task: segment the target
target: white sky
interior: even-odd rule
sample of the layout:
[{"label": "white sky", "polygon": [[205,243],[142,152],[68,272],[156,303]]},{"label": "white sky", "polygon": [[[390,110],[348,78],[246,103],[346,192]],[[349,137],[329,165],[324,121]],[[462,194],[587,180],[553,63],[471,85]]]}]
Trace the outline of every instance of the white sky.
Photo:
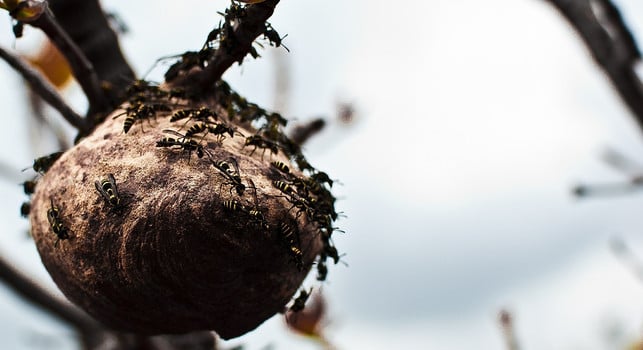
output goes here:
[{"label": "white sky", "polygon": [[[335,124],[306,147],[312,163],[344,182],[337,189],[341,208],[349,217],[339,223],[348,233],[335,240],[351,267],[335,266],[323,288],[331,303],[330,337],[343,349],[469,349],[503,349],[495,315],[502,306],[515,312],[517,332],[524,349],[610,349],[606,333],[617,325],[624,330],[616,343],[640,337],[643,321],[643,285],[608,251],[608,238],[622,236],[643,257],[641,195],[578,201],[568,194],[576,182],[598,182],[624,179],[600,161],[600,151],[609,145],[643,163],[641,133],[564,21],[542,1],[525,0],[459,1],[326,1],[323,8],[311,0],[283,0],[271,21],[292,52],[270,49],[263,52],[264,58],[228,72],[225,77],[243,94],[268,107],[272,105],[276,55],[286,56],[292,78],[289,114],[301,120],[319,115],[333,115],[337,100],[355,101],[359,112],[357,122],[348,129]],[[123,48],[136,70],[142,74],[160,56],[198,48],[228,2],[220,0],[192,1],[188,4],[166,1],[121,2],[104,0],[105,8],[117,11],[133,30],[123,41]],[[24,309],[10,294],[0,298],[0,330],[3,341],[15,348],[69,348],[68,331]],[[0,64],[5,123],[17,128],[0,139],[0,158],[20,169],[29,165],[33,156],[22,139],[27,131],[22,121],[21,94],[15,74]],[[28,239],[23,238],[26,223],[17,216],[23,196],[18,185],[0,183],[6,196],[1,213],[6,230],[1,249],[43,281],[50,283]],[[315,349],[314,344],[285,332],[281,320],[274,317],[259,329],[227,344],[245,343],[250,350],[272,344],[278,349]],[[637,38],[643,42],[643,5],[635,0],[619,1]],[[8,21],[0,36],[4,48],[12,43]],[[24,340],[34,333],[55,338],[32,342]],[[17,43],[18,48],[28,46],[29,37]],[[82,111],[82,99],[73,102]]]}]

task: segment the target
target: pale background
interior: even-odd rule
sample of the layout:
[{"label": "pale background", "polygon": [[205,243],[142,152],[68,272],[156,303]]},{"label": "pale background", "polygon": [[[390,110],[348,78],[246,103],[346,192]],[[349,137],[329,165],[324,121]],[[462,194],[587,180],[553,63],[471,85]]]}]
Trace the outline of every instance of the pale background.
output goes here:
[{"label": "pale background", "polygon": [[[335,115],[338,101],[353,102],[358,110],[355,123],[345,126],[333,121],[326,131],[305,148],[311,162],[344,184],[335,188],[339,209],[349,216],[338,223],[347,233],[334,240],[350,266],[334,265],[322,289],[330,303],[329,338],[341,349],[504,349],[496,315],[501,307],[514,312],[517,334],[524,349],[620,349],[643,335],[643,283],[609,250],[609,238],[620,237],[643,259],[643,196],[639,194],[580,201],[569,194],[577,182],[619,181],[626,178],[600,160],[605,147],[615,148],[643,164],[643,145],[640,131],[568,25],[544,0],[412,0],[406,1],[282,0],[271,22],[292,52],[271,48],[259,52],[265,57],[229,71],[224,76],[240,93],[268,108],[273,107],[277,55],[288,62],[291,86],[287,115],[298,120]],[[140,75],[160,56],[198,49],[228,3],[222,0],[195,1],[104,1],[105,9],[117,12],[132,29],[122,40],[123,51]],[[0,287],[0,349],[74,349],[71,332]],[[29,135],[21,79],[0,62],[0,100],[4,133],[0,140],[0,159],[17,170],[29,166],[33,158],[56,150],[51,142],[32,148],[25,140]],[[0,220],[3,228],[0,251],[41,283],[55,288],[40,263],[32,243],[26,236],[27,221],[19,217],[19,205],[25,198],[17,182],[1,181]],[[274,317],[256,330],[223,346],[245,344],[247,349],[316,349],[317,345],[286,331],[281,318]],[[636,38],[643,43],[643,3],[637,0],[616,0]],[[7,14],[0,19],[0,44],[8,48],[14,44]],[[38,32],[28,28],[16,48],[25,51],[37,42]],[[80,112],[85,106],[77,87],[66,93]],[[160,69],[149,77],[160,80]]]}]

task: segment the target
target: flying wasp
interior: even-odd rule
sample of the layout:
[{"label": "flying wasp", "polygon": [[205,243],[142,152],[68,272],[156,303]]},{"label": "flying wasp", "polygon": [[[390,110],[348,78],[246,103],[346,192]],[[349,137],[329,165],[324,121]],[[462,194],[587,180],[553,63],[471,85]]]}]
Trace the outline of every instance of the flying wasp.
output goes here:
[{"label": "flying wasp", "polygon": [[120,205],[121,201],[114,176],[110,173],[108,174],[106,179],[98,180],[95,181],[95,186],[97,190],[106,202],[109,205],[114,208],[118,207]]},{"label": "flying wasp", "polygon": [[54,205],[53,201],[50,197],[51,206],[49,210],[48,208],[47,214],[47,218],[53,233],[58,237],[58,238],[53,246],[57,246],[60,240],[65,240],[70,238],[70,236],[67,227],[65,227],[61,220],[59,208]]}]

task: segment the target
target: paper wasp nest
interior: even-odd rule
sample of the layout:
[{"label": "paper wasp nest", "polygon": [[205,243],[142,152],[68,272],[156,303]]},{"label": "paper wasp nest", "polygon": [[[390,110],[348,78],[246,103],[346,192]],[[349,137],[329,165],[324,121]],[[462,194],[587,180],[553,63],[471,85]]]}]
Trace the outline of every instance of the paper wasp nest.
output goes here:
[{"label": "paper wasp nest", "polygon": [[[295,293],[316,259],[323,265],[326,258],[338,254],[330,244],[331,223],[336,217],[325,174],[307,168],[305,176],[300,169],[309,167],[304,159],[296,157],[298,165],[290,162],[293,158],[282,142],[269,141],[270,116],[264,113],[265,124],[257,130],[249,125],[256,119],[243,118],[243,100],[228,102],[227,113],[219,103],[185,105],[186,100],[178,99],[154,86],[141,86],[139,91],[131,92],[129,108],[117,110],[90,135],[60,157],[38,182],[30,213],[32,233],[43,262],[55,282],[67,297],[105,325],[120,330],[147,334],[180,333],[198,330],[213,330],[226,339],[244,334],[284,308]],[[231,128],[223,132],[214,130],[215,124]],[[190,129],[205,122],[205,130]]]}]

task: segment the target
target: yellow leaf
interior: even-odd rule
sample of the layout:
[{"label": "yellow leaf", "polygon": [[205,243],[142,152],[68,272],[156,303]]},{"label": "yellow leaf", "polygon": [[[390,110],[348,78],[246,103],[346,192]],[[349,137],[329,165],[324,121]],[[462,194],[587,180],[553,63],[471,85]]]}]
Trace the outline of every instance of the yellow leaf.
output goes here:
[{"label": "yellow leaf", "polygon": [[65,58],[51,42],[47,40],[37,54],[32,57],[27,57],[27,60],[36,68],[41,71],[46,78],[58,89],[63,89],[72,79],[72,75],[71,70]]}]

